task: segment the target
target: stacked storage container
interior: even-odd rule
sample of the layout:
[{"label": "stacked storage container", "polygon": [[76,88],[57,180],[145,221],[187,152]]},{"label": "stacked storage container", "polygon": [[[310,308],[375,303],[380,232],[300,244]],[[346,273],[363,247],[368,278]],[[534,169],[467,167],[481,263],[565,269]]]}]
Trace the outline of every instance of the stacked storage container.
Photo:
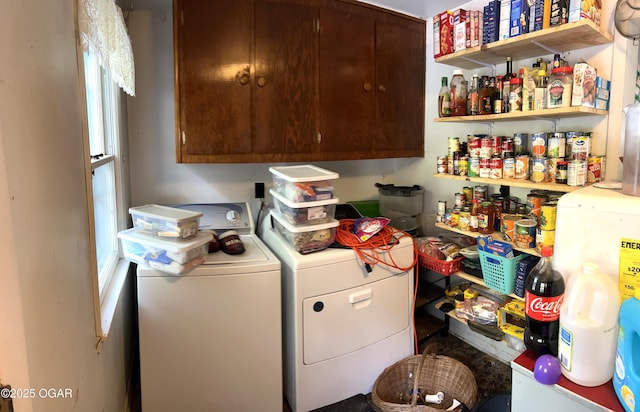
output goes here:
[{"label": "stacked storage container", "polygon": [[276,230],[301,254],[305,254],[325,249],[334,242],[337,227],[339,223],[335,218],[336,203],[340,200],[334,196],[334,181],[340,176],[336,173],[311,165],[272,167],[268,170],[272,173],[274,186],[270,191],[274,201],[275,209],[271,212]]},{"label": "stacked storage container", "polygon": [[121,241],[125,258],[138,264],[145,264],[155,269],[175,275],[181,275],[202,264],[205,260],[209,242],[212,238],[212,233],[198,232],[199,224],[202,213],[159,205],[152,204],[143,206],[130,208],[129,211],[132,217],[134,227],[117,233]]}]

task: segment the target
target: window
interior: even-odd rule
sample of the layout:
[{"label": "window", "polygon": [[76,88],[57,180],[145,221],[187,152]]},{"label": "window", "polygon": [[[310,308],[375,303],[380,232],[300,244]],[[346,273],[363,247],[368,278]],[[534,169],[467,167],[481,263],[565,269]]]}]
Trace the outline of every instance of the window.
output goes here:
[{"label": "window", "polygon": [[89,227],[94,240],[91,250],[95,265],[92,272],[94,287],[94,300],[96,333],[99,349],[103,340],[107,337],[129,266],[128,261],[122,259],[117,236],[118,231],[125,229],[128,219],[127,207],[129,202],[126,189],[128,185],[128,169],[123,155],[126,148],[126,135],[123,123],[122,91],[135,96],[135,72],[132,49],[122,12],[113,0],[77,0],[78,50],[78,62],[80,77],[84,87],[86,107],[84,145],[89,213],[90,218]]},{"label": "window", "polygon": [[116,232],[125,228],[127,215],[124,189],[121,129],[121,91],[109,72],[99,64],[99,56],[91,46],[82,53],[83,57],[86,100],[88,153],[91,171],[91,183],[89,193],[93,214],[93,229],[95,241],[96,279],[94,279],[96,300],[96,329],[99,340],[106,338],[116,305],[128,268],[128,262],[123,261]]}]

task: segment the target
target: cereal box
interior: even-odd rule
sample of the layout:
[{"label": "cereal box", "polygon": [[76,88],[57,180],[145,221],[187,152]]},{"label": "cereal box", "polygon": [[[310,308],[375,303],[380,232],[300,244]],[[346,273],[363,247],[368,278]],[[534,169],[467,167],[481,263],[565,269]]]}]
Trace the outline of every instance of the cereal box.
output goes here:
[{"label": "cereal box", "polygon": [[591,20],[599,26],[600,25],[600,21],[602,9],[602,0],[569,0],[568,22],[575,22],[583,19],[587,19]]},{"label": "cereal box", "polygon": [[440,56],[449,54],[454,51],[453,45],[454,35],[453,14],[449,11],[445,11],[440,14],[440,24],[439,28],[440,32],[439,38],[440,44],[439,50],[440,52]]},{"label": "cereal box", "polygon": [[596,85],[597,69],[593,66],[585,62],[579,62],[574,65],[571,106],[578,106],[595,107],[596,95]]},{"label": "cereal box", "polygon": [[550,22],[550,26],[552,27],[567,23],[568,21],[568,4],[569,0],[551,0]]}]

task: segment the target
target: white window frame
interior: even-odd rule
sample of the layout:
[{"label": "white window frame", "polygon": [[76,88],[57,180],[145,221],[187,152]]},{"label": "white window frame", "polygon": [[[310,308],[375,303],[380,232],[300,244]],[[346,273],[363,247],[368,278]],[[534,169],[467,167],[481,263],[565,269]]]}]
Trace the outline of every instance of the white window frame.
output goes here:
[{"label": "white window frame", "polygon": [[[90,234],[91,239],[92,279],[94,294],[95,320],[97,343],[96,347],[100,350],[102,343],[107,339],[119,298],[131,265],[122,256],[122,251],[116,233],[128,227],[127,200],[126,191],[128,179],[125,157],[126,139],[122,93],[117,85],[111,78],[108,71],[101,67],[97,53],[90,47],[86,53],[78,48],[81,86],[85,103],[84,111],[83,140],[86,163],[86,187]],[[115,197],[111,210],[106,214],[113,224],[111,250],[104,256],[105,262],[99,271],[96,220],[93,183],[94,171],[111,166],[114,170],[112,193],[107,193],[107,197]],[[88,98],[87,90],[96,90],[99,82],[100,95],[95,100]],[[95,83],[88,86],[87,81]],[[95,153],[90,152],[93,145]]]}]

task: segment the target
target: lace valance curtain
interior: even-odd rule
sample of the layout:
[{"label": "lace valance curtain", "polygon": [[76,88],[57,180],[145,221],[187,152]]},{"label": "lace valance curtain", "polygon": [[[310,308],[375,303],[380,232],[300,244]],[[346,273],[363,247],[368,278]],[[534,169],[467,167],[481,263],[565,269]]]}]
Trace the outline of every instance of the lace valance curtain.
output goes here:
[{"label": "lace valance curtain", "polygon": [[104,69],[109,71],[112,77],[123,90],[131,96],[135,96],[135,72],[133,55],[130,38],[129,38],[121,9],[115,4],[115,0],[78,0],[78,24],[82,49],[87,52],[90,45],[98,53],[101,65]]}]

